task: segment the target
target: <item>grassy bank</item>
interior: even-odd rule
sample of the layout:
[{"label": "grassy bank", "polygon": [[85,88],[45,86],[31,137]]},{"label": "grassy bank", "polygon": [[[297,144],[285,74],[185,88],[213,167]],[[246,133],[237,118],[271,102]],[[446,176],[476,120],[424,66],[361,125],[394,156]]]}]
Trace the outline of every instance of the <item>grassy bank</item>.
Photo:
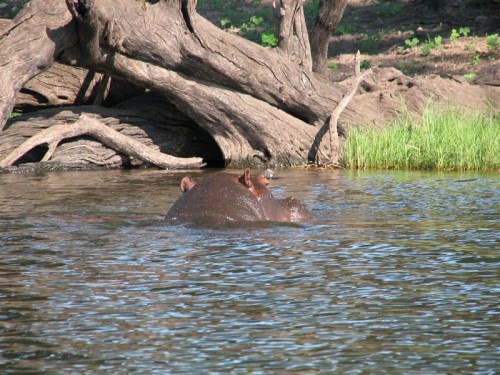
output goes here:
[{"label": "grassy bank", "polygon": [[345,147],[342,162],[346,168],[359,169],[373,168],[386,169],[429,170],[454,170],[458,171],[473,170],[500,170],[500,120],[491,116],[487,116],[477,112],[463,111],[451,108],[440,109],[428,106],[420,118],[413,119],[406,115],[381,131],[373,130],[351,129]]}]

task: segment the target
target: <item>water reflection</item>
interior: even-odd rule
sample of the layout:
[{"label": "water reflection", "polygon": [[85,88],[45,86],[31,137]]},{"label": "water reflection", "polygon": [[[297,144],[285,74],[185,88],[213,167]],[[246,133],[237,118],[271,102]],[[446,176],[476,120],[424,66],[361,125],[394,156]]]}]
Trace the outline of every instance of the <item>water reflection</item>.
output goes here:
[{"label": "water reflection", "polygon": [[0,373],[235,373],[452,373],[461,372],[494,373],[499,366],[498,328],[500,216],[498,175],[383,172],[335,172],[283,171],[273,184],[276,196],[292,195],[307,202],[315,216],[312,222],[299,225],[264,224],[226,228],[198,228],[179,225],[169,226],[158,220],[180,193],[178,185],[183,174],[151,171],[58,173],[36,176],[0,175]]}]

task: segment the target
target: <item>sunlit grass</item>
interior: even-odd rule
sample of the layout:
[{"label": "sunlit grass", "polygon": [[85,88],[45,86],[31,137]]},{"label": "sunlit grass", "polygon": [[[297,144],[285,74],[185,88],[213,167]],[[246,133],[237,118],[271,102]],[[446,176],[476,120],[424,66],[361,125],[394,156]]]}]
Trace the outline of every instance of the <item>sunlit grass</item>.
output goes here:
[{"label": "sunlit grass", "polygon": [[400,119],[380,131],[371,129],[367,130],[356,128],[350,129],[343,154],[342,164],[347,168],[356,169],[378,168],[383,169],[430,170],[500,170],[500,119],[477,112],[463,111],[448,107],[443,109],[429,107],[424,110],[420,118],[415,119],[406,114]]}]

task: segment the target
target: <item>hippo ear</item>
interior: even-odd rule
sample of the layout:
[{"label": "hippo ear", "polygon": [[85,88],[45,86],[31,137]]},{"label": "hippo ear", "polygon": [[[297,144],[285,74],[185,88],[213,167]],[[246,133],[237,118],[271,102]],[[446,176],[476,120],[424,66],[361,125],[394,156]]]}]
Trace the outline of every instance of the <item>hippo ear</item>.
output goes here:
[{"label": "hippo ear", "polygon": [[191,177],[187,176],[183,178],[181,182],[181,189],[183,193],[185,193],[193,188],[193,187],[196,183],[195,182]]},{"label": "hippo ear", "polygon": [[252,184],[250,174],[250,170],[248,169],[247,168],[244,172],[238,179],[239,182],[249,188],[253,187],[252,186]]}]

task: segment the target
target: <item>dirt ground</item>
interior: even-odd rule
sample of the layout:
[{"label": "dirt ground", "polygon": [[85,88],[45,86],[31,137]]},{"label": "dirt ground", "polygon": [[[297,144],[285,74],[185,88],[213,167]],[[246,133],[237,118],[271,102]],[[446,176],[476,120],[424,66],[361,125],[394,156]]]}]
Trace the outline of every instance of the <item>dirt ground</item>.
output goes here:
[{"label": "dirt ground", "polygon": [[[436,10],[433,6],[433,1],[425,0],[349,0],[346,10],[332,37],[329,50],[330,64],[329,75],[332,80],[339,81],[353,75],[353,55],[360,49],[365,66],[378,67],[393,67],[410,76],[434,74],[455,79],[500,86],[500,46],[495,49],[488,48],[486,36],[500,32],[500,2],[496,0],[439,0],[440,5]],[[222,19],[234,17],[230,12],[241,10],[250,14],[257,14],[257,9],[271,6],[272,0],[252,1],[225,0],[223,7],[217,5],[220,0],[200,0],[198,8],[200,13],[219,26]],[[312,27],[315,13],[311,11],[311,1],[307,1],[304,7],[308,24]],[[453,41],[449,40],[453,29],[460,33],[460,28],[469,30],[466,37],[462,34]],[[417,38],[419,44],[410,48],[404,41]],[[432,44],[436,38],[442,37],[441,44],[431,48],[424,46]]]},{"label": "dirt ground", "polygon": [[[500,3],[481,1],[443,1],[444,5],[436,11],[428,2],[415,0],[404,0],[392,3],[401,4],[391,7],[390,2],[367,0],[350,0],[343,17],[333,36],[330,46],[331,59],[337,66],[329,71],[332,79],[342,79],[352,74],[352,55],[359,49],[369,66],[394,67],[411,76],[432,74],[459,79],[468,79],[474,82],[500,86],[500,46],[495,49],[488,48],[486,36],[500,32]],[[453,29],[460,33],[460,28],[470,28],[467,36],[461,35],[453,41],[449,39]],[[442,37],[441,45],[426,50],[425,44],[432,45],[436,38]],[[405,41],[417,38],[419,43],[409,49]]]},{"label": "dirt ground", "polygon": [[[496,0],[439,0],[440,7],[436,10],[432,5],[433,1],[425,0],[349,0],[344,16],[333,34],[330,46],[330,78],[335,81],[343,80],[353,74],[353,57],[357,50],[361,51],[364,67],[394,67],[410,76],[432,74],[496,86],[500,86],[500,45],[495,49],[487,45],[487,36],[500,32],[500,2]],[[272,0],[199,0],[198,12],[218,25],[229,15],[229,9],[239,11],[248,17],[267,7],[271,7]],[[0,18],[12,18],[22,7],[26,0],[2,0],[0,4]],[[466,37],[462,32],[453,42],[450,37],[453,28],[460,33],[460,28],[469,30]],[[417,37],[417,44],[410,48],[405,41],[410,41]],[[309,23],[313,22],[313,13],[306,13]],[[436,44],[436,39],[442,37],[441,42]]]}]

